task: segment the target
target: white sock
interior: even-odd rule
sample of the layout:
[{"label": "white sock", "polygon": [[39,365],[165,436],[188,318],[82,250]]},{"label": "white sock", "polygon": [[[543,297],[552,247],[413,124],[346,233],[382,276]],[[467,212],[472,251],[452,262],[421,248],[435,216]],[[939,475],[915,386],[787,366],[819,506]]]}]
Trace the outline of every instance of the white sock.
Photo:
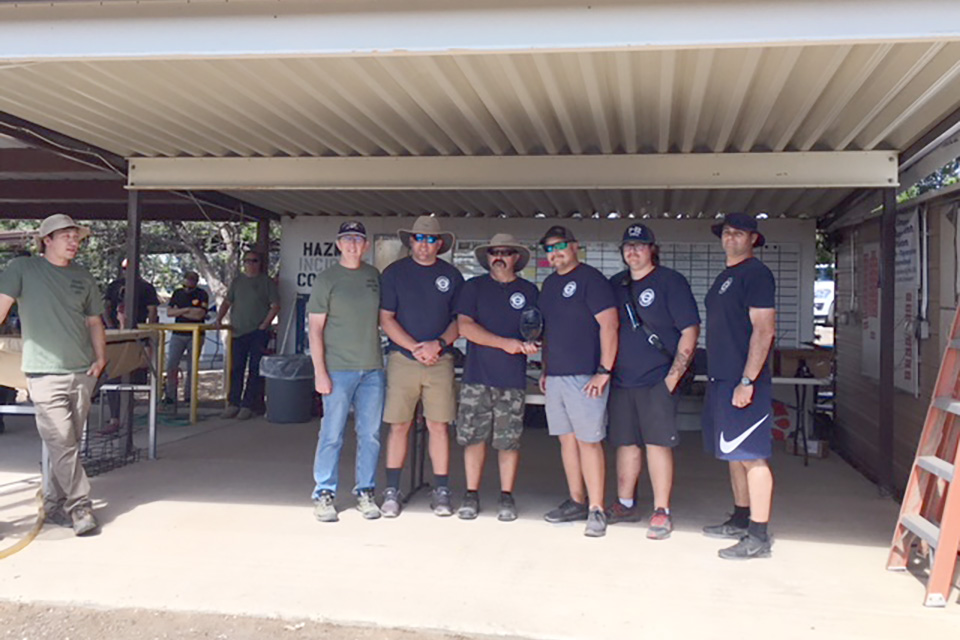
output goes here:
[{"label": "white sock", "polygon": [[630,499],[618,498],[619,502],[625,507],[629,509],[633,507],[635,502],[633,499]]}]

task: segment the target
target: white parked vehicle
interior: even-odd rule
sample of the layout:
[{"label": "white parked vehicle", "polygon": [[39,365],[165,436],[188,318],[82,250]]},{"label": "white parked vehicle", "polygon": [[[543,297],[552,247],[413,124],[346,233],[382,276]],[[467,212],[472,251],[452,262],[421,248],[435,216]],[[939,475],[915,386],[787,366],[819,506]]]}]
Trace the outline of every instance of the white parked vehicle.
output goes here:
[{"label": "white parked vehicle", "polygon": [[834,325],[835,313],[835,283],[833,277],[834,266],[830,264],[818,264],[814,292],[814,317],[815,323],[830,326]]}]

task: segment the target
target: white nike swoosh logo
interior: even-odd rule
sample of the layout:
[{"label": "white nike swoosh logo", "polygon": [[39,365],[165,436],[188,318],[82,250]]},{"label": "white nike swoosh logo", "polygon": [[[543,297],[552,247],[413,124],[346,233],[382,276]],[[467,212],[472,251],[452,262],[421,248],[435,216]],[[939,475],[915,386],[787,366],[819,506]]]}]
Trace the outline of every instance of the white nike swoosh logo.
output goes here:
[{"label": "white nike swoosh logo", "polygon": [[721,432],[719,444],[720,451],[725,454],[729,454],[736,449],[769,417],[769,413],[762,418],[732,441],[728,441],[726,440],[722,431]]}]

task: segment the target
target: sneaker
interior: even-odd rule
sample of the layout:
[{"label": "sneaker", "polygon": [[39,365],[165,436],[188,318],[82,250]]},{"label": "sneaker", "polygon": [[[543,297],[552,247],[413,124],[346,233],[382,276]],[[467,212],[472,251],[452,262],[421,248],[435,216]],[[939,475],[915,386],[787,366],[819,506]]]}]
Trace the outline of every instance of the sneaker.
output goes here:
[{"label": "sneaker", "polygon": [[398,489],[389,487],[384,490],[382,503],[380,510],[383,516],[387,518],[395,518],[399,516],[402,510],[401,494]]},{"label": "sneaker", "polygon": [[376,503],[374,492],[372,489],[360,490],[357,496],[357,510],[361,512],[363,518],[370,520],[381,518],[381,512]]},{"label": "sneaker", "polygon": [[334,503],[334,494],[328,491],[322,491],[317,499],[314,503],[314,514],[317,520],[321,522],[337,522],[339,518]]},{"label": "sneaker", "polygon": [[108,436],[112,436],[117,434],[120,430],[120,425],[119,420],[115,419],[110,419],[104,427],[98,430],[98,435]]},{"label": "sneaker", "polygon": [[44,522],[63,527],[73,527],[73,520],[61,506],[44,514]]},{"label": "sneaker", "polygon": [[457,512],[458,518],[466,520],[471,520],[477,518],[480,508],[479,498],[477,492],[467,492],[465,493],[460,506]]},{"label": "sneaker", "polygon": [[451,490],[447,487],[438,487],[433,490],[431,500],[431,508],[436,516],[445,517],[453,515],[453,510],[451,500]]},{"label": "sneaker", "polygon": [[76,507],[70,515],[75,536],[81,536],[89,534],[95,531],[99,525],[89,507]]},{"label": "sneaker", "polygon": [[746,560],[754,558],[767,558],[771,557],[772,540],[769,536],[765,541],[751,534],[746,534],[740,538],[739,542],[732,546],[718,551],[719,558],[733,560]]},{"label": "sneaker", "polygon": [[605,515],[608,523],[613,524],[625,522],[631,523],[640,521],[640,516],[639,509],[636,503],[631,507],[625,507],[618,499],[612,506],[605,511]]},{"label": "sneaker", "polygon": [[731,518],[721,524],[704,526],[702,530],[704,535],[711,538],[734,539],[739,539],[748,533],[746,527],[741,527],[734,523],[732,516]]},{"label": "sneaker", "polygon": [[603,509],[598,508],[590,509],[585,530],[584,535],[588,537],[601,537],[605,536],[607,525],[607,519]]},{"label": "sneaker", "polygon": [[663,540],[670,537],[673,528],[671,516],[663,509],[656,509],[650,519],[646,536],[650,540]]},{"label": "sneaker", "polygon": [[516,520],[518,516],[517,509],[514,497],[511,495],[501,495],[498,506],[498,520],[502,522],[507,522]]},{"label": "sneaker", "polygon": [[556,508],[545,514],[544,519],[548,522],[557,523],[586,520],[588,516],[588,509],[586,504],[576,502],[571,499],[567,499]]},{"label": "sneaker", "polygon": [[246,420],[250,419],[253,415],[251,409],[245,407],[238,410],[236,417],[237,420]]},{"label": "sneaker", "polygon": [[225,419],[230,419],[234,418],[239,414],[240,408],[236,406],[230,405],[220,414],[220,418]]}]

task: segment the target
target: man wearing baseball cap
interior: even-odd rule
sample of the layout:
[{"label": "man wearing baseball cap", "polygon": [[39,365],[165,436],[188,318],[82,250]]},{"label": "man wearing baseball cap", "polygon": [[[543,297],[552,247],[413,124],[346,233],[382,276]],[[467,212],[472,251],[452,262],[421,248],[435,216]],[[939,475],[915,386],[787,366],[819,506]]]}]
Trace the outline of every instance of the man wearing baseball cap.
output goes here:
[{"label": "man wearing baseball cap", "polygon": [[340,253],[339,262],[323,270],[315,279],[308,304],[310,350],[314,366],[316,391],[322,395],[324,409],[314,463],[315,488],[312,493],[315,517],[322,522],[335,522],[339,518],[334,502],[338,485],[339,461],[348,413],[353,408],[357,443],[355,493],[358,510],[366,520],[379,518],[381,514],[375,500],[375,478],[379,456],[385,382],[379,332],[380,280],[378,270],[362,260],[370,245],[364,225],[359,222],[345,222],[340,227],[336,243]]},{"label": "man wearing baseball cap", "polygon": [[459,331],[468,341],[457,421],[457,440],[463,447],[467,489],[458,512],[460,519],[475,519],[480,511],[479,490],[488,441],[498,450],[501,490],[498,509],[498,520],[515,521],[517,513],[513,492],[519,461],[520,438],[522,434],[526,391],[526,356],[539,350],[535,343],[524,341],[520,331],[521,315],[525,309],[537,307],[538,289],[534,284],[516,275],[529,263],[530,251],[508,234],[495,234],[489,243],[478,246],[474,252],[478,262],[489,273],[471,279],[464,284],[457,306]]},{"label": "man wearing baseball cap", "polygon": [[754,248],[763,246],[765,239],[758,229],[756,219],[743,213],[731,213],[711,228],[720,239],[726,255],[726,268],[719,274],[706,296],[707,331],[706,340],[709,382],[704,402],[702,421],[705,450],[728,463],[734,500],[734,512],[726,522],[702,528],[705,536],[738,540],[737,544],[719,551],[721,559],[740,559],[769,557],[772,543],[767,530],[772,503],[773,477],[768,462],[771,452],[772,404],[772,382],[767,360],[775,335],[775,282],[772,272],[754,256]]},{"label": "man wearing baseball cap", "polygon": [[451,343],[459,336],[455,312],[456,301],[464,281],[458,269],[437,256],[453,249],[455,239],[452,233],[442,232],[438,219],[431,216],[420,216],[411,229],[398,230],[399,239],[410,251],[410,256],[394,262],[383,271],[380,322],[389,340],[387,366],[387,387],[383,420],[391,425],[386,454],[386,488],[381,509],[385,517],[397,517],[401,512],[400,476],[407,452],[408,436],[418,401],[422,401],[429,438],[429,450],[433,468],[435,486],[430,506],[437,516],[449,516],[453,514],[449,485],[449,447],[448,424],[456,418],[456,401],[454,387],[454,362]]},{"label": "man wearing baseball cap", "polygon": [[610,381],[617,352],[618,317],[612,287],[599,270],[579,262],[577,253],[579,246],[572,232],[563,226],[554,226],[541,238],[540,243],[554,271],[543,283],[540,299],[540,306],[544,321],[544,371],[540,379],[540,386],[546,397],[546,415],[550,434],[558,437],[570,497],[543,517],[549,522],[587,520],[585,536],[600,537],[606,534],[606,517],[603,509],[605,472],[604,454],[602,442],[606,434],[606,410]]},{"label": "man wearing baseball cap", "polygon": [[55,214],[43,220],[37,232],[38,249],[41,255],[14,259],[0,275],[0,324],[5,319],[13,304],[17,302],[22,324],[23,347],[22,367],[35,408],[38,431],[49,451],[51,478],[45,483],[44,508],[46,520],[72,528],[77,536],[96,531],[98,524],[92,512],[90,485],[80,460],[80,444],[94,386],[106,364],[106,338],[101,316],[103,310],[100,292],[91,274],[85,269],[73,264],[81,242],[91,232],[63,214]]},{"label": "man wearing baseball cap", "polygon": [[697,305],[686,277],[673,270],[659,265],[659,252],[653,231],[643,224],[635,223],[625,229],[620,247],[622,258],[628,268],[609,279],[615,291],[620,322],[618,352],[609,399],[609,443],[616,448],[618,499],[607,512],[609,523],[637,521],[640,515],[635,496],[642,465],[642,451],[646,450],[654,502],[654,512],[650,519],[646,537],[657,540],[668,538],[673,530],[670,502],[673,479],[673,449],[679,442],[676,421],[678,386],[695,353],[700,321]]}]

